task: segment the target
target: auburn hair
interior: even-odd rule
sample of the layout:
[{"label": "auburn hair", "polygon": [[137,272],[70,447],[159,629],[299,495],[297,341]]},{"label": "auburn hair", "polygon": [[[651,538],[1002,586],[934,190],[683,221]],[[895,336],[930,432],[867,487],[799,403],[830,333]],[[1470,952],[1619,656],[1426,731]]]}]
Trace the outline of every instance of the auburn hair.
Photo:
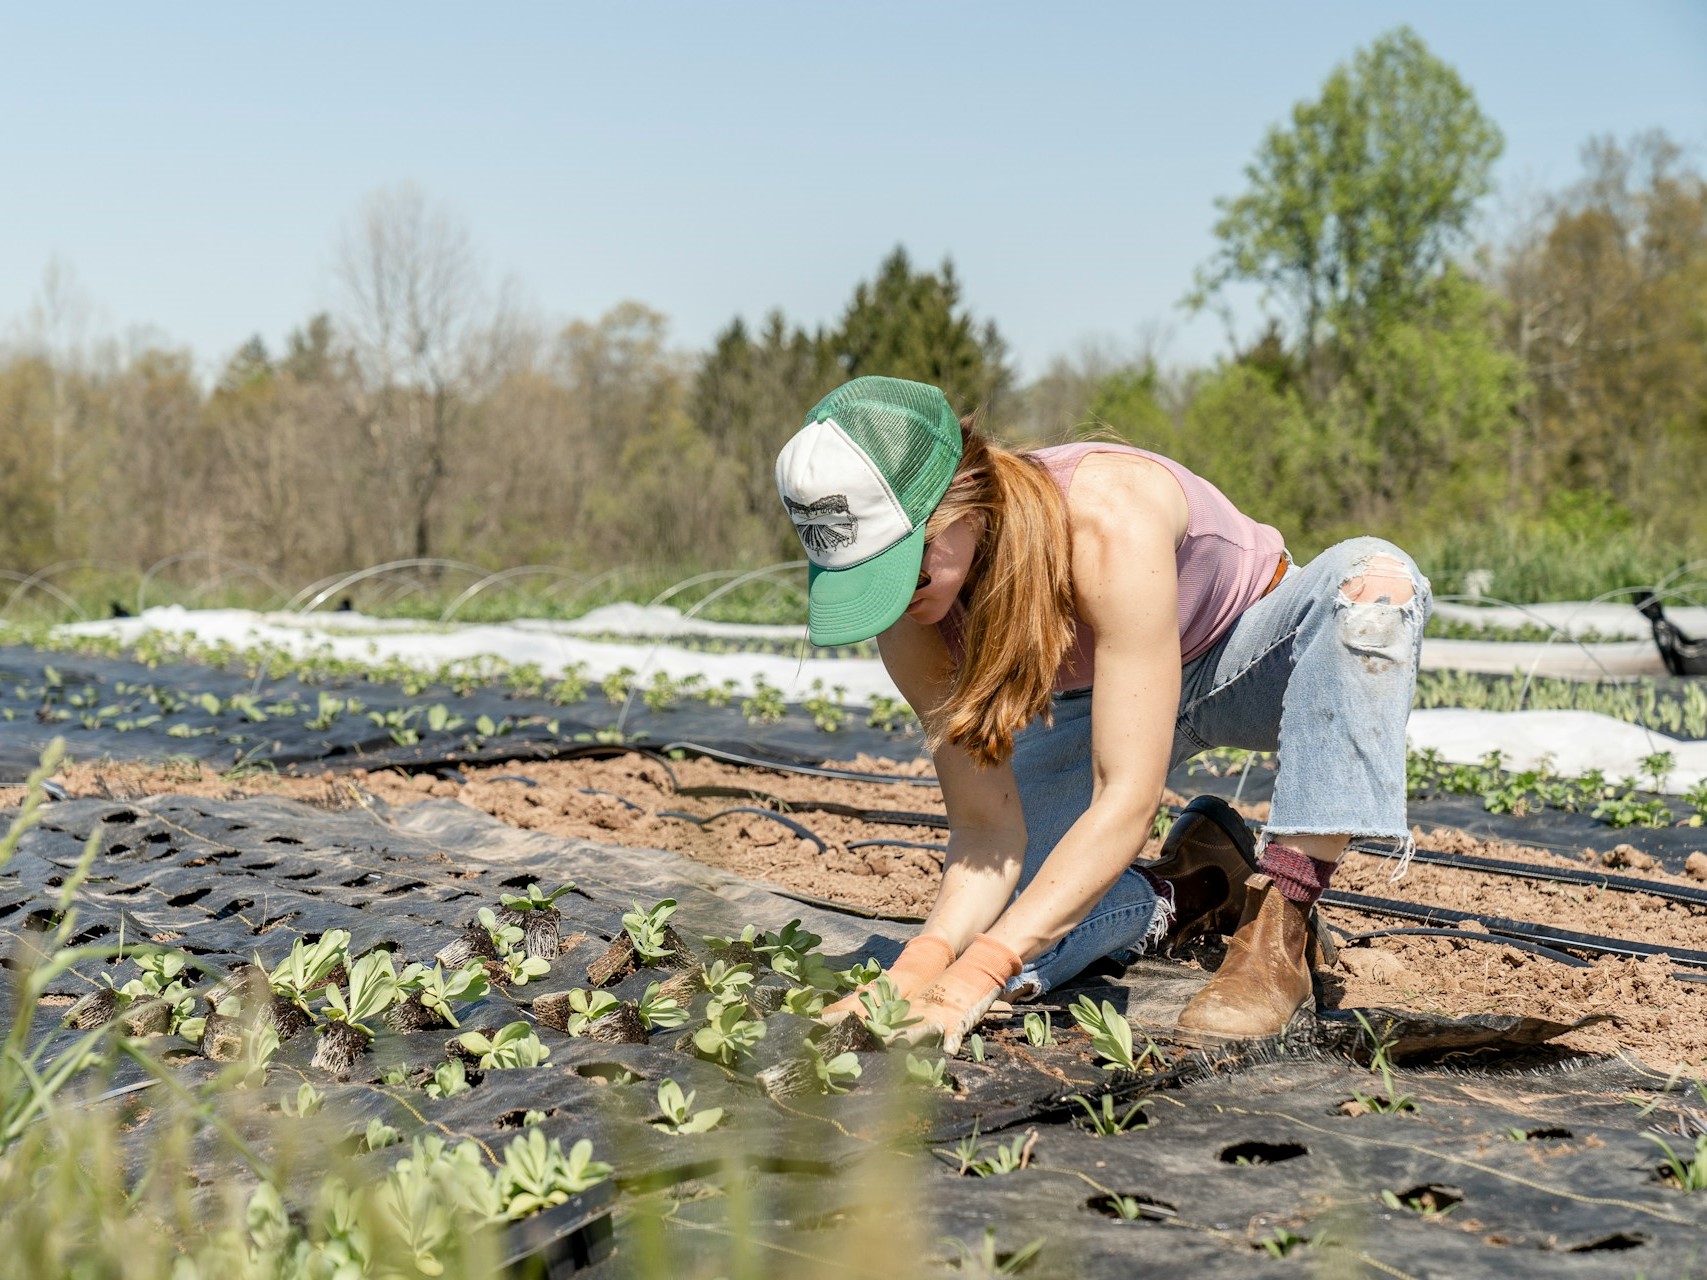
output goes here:
[{"label": "auburn hair", "polygon": [[927,740],[933,751],[945,742],[963,746],[978,764],[993,765],[1010,757],[1016,733],[1039,714],[1051,721],[1051,696],[1059,667],[1073,640],[1076,619],[1071,582],[1071,540],[1064,495],[1039,461],[996,444],[977,430],[976,415],[961,419],[962,457],[951,484],[926,526],[926,536],[933,539],[961,518],[972,517],[977,538],[963,598],[966,607],[960,662],[950,694],[927,727]]}]

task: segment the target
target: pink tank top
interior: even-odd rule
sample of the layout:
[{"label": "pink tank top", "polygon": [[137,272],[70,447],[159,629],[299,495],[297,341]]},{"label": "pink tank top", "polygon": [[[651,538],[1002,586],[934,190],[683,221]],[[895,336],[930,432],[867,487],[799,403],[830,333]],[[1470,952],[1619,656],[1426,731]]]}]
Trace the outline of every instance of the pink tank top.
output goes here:
[{"label": "pink tank top", "polygon": [[[1043,465],[1065,497],[1080,461],[1093,452],[1129,453],[1144,457],[1166,468],[1179,484],[1185,496],[1188,513],[1187,530],[1176,551],[1179,627],[1182,662],[1188,662],[1210,649],[1243,611],[1263,596],[1273,579],[1285,543],[1278,530],[1242,514],[1216,487],[1172,460],[1132,446],[1109,442],[1090,441],[1038,449],[1029,455]],[[1095,635],[1091,627],[1075,615],[1075,638],[1056,676],[1056,691],[1088,688],[1093,684]],[[938,628],[956,664],[964,655],[965,607],[958,600]]]}]

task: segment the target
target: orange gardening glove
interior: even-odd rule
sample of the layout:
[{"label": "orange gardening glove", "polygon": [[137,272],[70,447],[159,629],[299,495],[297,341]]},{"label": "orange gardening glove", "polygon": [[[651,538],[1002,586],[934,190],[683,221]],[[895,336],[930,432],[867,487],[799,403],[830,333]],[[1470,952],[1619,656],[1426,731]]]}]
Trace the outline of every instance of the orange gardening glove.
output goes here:
[{"label": "orange gardening glove", "polygon": [[977,935],[958,959],[933,983],[912,1000],[910,1012],[919,1022],[901,1031],[900,1039],[912,1045],[940,1038],[945,1056],[953,1057],[964,1038],[1004,992],[1008,981],[1020,973],[1023,961],[1019,955],[985,933]]},{"label": "orange gardening glove", "polygon": [[[898,957],[882,976],[887,977],[899,998],[910,1000],[949,969],[955,958],[952,946],[938,935],[919,935],[907,943]],[[860,994],[872,988],[872,983],[862,985],[853,992],[822,1010],[820,1019],[832,1025],[848,1017],[861,1014]]]}]

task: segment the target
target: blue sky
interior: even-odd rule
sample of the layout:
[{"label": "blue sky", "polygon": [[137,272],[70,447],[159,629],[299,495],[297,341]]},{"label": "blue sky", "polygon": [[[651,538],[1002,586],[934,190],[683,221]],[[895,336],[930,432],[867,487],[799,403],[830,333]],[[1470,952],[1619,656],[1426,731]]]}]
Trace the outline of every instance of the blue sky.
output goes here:
[{"label": "blue sky", "polygon": [[1702,158],[1707,149],[1707,5],[1691,0],[1580,2],[978,4],[722,3],[279,6],[269,15],[230,5],[9,5],[0,15],[0,111],[6,179],[0,190],[0,336],[25,315],[51,257],[69,262],[109,334],[149,325],[212,370],[252,332],[272,342],[335,298],[329,270],[337,232],[373,188],[409,180],[465,217],[492,276],[514,275],[530,305],[551,322],[590,317],[629,297],[669,314],[678,346],[700,348],[736,313],[755,318],[774,306],[805,325],[834,322],[853,287],[898,242],[925,263],[952,254],[974,310],[999,322],[1026,376],[1089,339],[1132,347],[1146,327],[1171,327],[1173,359],[1207,360],[1226,346],[1219,323],[1186,318],[1175,305],[1210,250],[1215,196],[1234,193],[1261,135],[1360,45],[1404,22],[1459,71],[1506,135],[1500,211],[1574,179],[1584,139],[1662,126]]}]

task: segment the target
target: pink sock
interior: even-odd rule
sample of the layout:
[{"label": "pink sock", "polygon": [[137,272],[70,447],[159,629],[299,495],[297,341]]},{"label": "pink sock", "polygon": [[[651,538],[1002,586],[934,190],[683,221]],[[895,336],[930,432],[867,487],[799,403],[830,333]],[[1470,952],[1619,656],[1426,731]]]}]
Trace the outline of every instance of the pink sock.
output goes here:
[{"label": "pink sock", "polygon": [[1314,859],[1288,846],[1271,840],[1266,845],[1259,862],[1259,869],[1270,877],[1284,898],[1307,907],[1315,904],[1329,884],[1335,864]]}]

